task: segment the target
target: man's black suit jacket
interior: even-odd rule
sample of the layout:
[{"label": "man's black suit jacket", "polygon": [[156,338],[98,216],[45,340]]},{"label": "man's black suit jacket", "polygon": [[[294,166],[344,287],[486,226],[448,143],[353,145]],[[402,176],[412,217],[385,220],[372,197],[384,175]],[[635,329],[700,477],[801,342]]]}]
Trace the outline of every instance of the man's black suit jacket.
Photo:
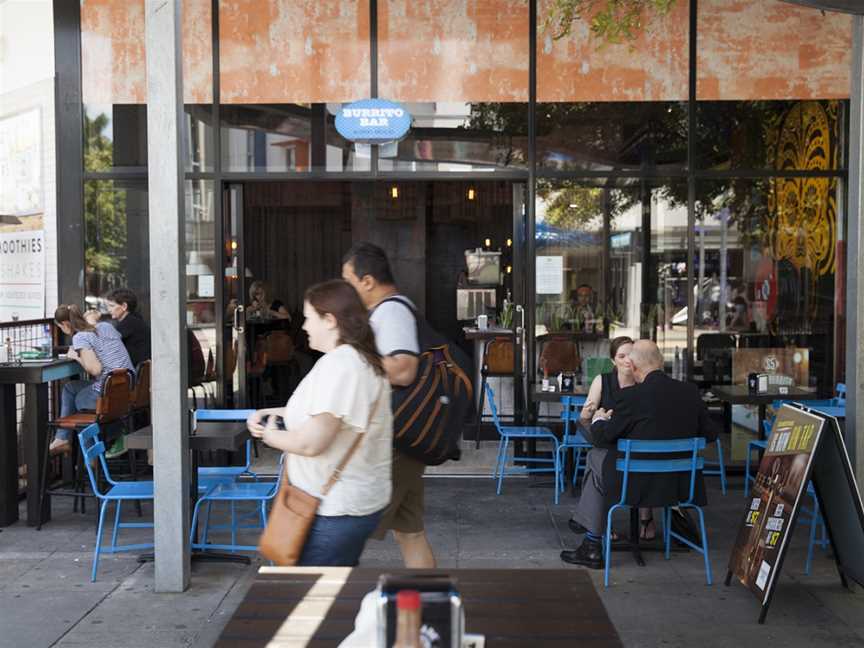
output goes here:
[{"label": "man's black suit jacket", "polygon": [[[625,438],[648,440],[665,440],[693,437],[704,437],[709,444],[717,439],[717,430],[710,420],[705,406],[695,384],[674,380],[658,370],[648,374],[642,383],[620,391],[615,403],[611,419],[607,421],[599,420],[592,424],[590,431],[591,441],[595,446],[610,448],[603,466],[603,481],[606,488],[608,505],[620,501],[622,474],[616,470],[615,460],[624,455],[616,450],[618,439]],[[653,474],[631,474],[628,487],[628,503],[636,505],[660,507],[686,500],[689,494],[689,473]],[[702,474],[697,475],[694,503],[702,505],[706,502]],[[662,457],[640,454],[630,458],[681,458],[681,454]]]}]

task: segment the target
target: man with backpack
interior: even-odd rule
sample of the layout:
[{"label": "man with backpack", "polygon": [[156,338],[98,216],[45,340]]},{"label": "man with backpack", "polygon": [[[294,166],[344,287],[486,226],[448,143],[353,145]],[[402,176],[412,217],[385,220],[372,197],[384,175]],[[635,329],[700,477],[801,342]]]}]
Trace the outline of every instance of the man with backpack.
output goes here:
[{"label": "man with backpack", "polygon": [[[399,295],[386,254],[381,248],[371,243],[362,242],[354,245],[343,258],[342,277],[355,288],[364,304],[370,311],[370,321],[389,381],[395,388],[404,388],[414,383],[417,377],[420,349],[417,328],[417,320],[410,300]],[[373,538],[383,539],[387,531],[392,529],[407,568],[433,568],[437,565],[424,528],[424,495],[423,474],[427,464],[401,451],[396,443],[393,454],[393,491],[391,501]]]}]

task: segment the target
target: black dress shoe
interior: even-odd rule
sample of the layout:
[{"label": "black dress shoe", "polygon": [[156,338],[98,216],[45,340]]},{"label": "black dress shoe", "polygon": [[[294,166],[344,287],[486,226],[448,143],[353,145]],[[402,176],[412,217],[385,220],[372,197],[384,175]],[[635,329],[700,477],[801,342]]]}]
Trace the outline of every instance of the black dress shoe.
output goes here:
[{"label": "black dress shoe", "polygon": [[571,551],[566,550],[561,552],[560,556],[562,561],[571,564],[584,566],[591,569],[599,569],[603,568],[602,548],[600,543],[586,540],[575,550]]},{"label": "black dress shoe", "polygon": [[570,518],[567,523],[569,528],[574,534],[578,535],[582,535],[586,533],[587,529],[574,519]]}]

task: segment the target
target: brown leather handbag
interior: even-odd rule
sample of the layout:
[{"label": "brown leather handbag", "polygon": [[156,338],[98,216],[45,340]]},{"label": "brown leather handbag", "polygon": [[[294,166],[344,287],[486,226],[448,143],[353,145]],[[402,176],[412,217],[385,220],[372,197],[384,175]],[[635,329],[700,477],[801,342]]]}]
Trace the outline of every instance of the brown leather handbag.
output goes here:
[{"label": "brown leather handbag", "polygon": [[[295,566],[301,555],[322,499],[320,499],[291,484],[287,474],[287,464],[279,491],[273,503],[266,527],[259,540],[259,551],[263,557],[271,561],[278,566]],[[365,430],[359,434],[335,469],[322,490],[322,497],[326,497],[330,490],[339,480],[344,469],[362,441],[371,424],[381,399],[379,393],[372,410]]]}]

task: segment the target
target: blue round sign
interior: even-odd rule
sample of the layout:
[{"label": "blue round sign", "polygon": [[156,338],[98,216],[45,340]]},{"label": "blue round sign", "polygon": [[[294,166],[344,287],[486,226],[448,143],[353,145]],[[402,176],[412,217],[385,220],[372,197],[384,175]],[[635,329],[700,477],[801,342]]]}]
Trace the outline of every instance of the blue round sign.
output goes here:
[{"label": "blue round sign", "polygon": [[373,144],[377,144],[399,140],[404,137],[411,125],[411,115],[400,104],[382,99],[366,99],[344,105],[340,110],[335,119],[335,125],[338,132],[346,139],[350,141]]}]

